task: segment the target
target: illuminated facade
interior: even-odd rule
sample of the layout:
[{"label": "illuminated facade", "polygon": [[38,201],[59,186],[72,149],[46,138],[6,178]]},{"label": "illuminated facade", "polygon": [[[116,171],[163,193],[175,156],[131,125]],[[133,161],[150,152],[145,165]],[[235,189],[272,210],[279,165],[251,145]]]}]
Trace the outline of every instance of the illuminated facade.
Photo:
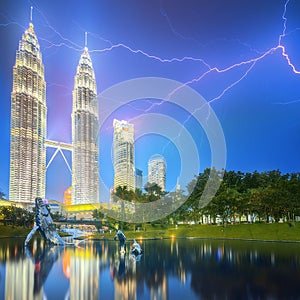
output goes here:
[{"label": "illuminated facade", "polygon": [[16,53],[16,61],[13,70],[13,88],[11,96],[11,118],[10,141],[10,176],[9,199],[14,201],[23,202],[33,202],[36,197],[45,197],[46,154],[44,142],[46,135],[46,116],[47,112],[46,101],[46,84],[44,78],[44,66],[42,62],[42,57],[39,44],[35,33],[33,24],[31,22],[28,28],[23,35]]},{"label": "illuminated facade", "polygon": [[151,184],[156,184],[160,187],[162,191],[166,191],[166,164],[165,160],[162,156],[158,155],[151,157],[148,163],[148,182]]},{"label": "illuminated facade", "polygon": [[64,204],[67,205],[71,205],[72,203],[72,187],[69,187],[69,188],[65,190],[64,195]]},{"label": "illuminated facade", "polygon": [[99,202],[99,159],[98,136],[99,125],[98,116],[98,105],[95,76],[91,60],[86,46],[80,58],[76,73],[73,94],[72,125],[72,142],[73,146],[72,161],[72,204],[76,204],[95,203]]},{"label": "illuminated facade", "polygon": [[118,186],[126,186],[130,190],[135,190],[135,179],[134,148],[134,128],[133,124],[129,124],[128,122],[123,120],[121,121],[114,119],[113,123],[114,131],[113,140],[114,174],[114,186],[115,190]]}]

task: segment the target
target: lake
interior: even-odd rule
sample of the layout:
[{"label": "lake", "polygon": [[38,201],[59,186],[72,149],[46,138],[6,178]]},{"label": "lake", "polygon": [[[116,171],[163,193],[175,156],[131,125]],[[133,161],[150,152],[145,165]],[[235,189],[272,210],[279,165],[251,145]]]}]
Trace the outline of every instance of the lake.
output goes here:
[{"label": "lake", "polygon": [[[147,240],[139,241],[145,253],[136,260],[127,253],[120,255],[117,241],[96,241],[86,240],[77,246],[59,247],[49,247],[40,239],[34,239],[26,249],[23,245],[24,239],[16,238],[14,239],[0,239],[0,299],[106,299],[237,299],[300,299],[300,244],[294,243],[238,241],[234,240],[175,239],[159,240]],[[131,243],[127,242],[127,250]]]}]

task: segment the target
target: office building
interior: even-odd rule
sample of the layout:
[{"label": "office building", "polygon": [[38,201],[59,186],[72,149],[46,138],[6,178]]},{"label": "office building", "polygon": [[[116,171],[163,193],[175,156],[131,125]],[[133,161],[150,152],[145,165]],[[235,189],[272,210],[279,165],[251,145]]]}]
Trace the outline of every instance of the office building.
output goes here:
[{"label": "office building", "polygon": [[11,96],[11,117],[10,140],[10,175],[9,198],[11,200],[21,202],[33,202],[37,196],[45,198],[46,153],[44,142],[46,137],[46,117],[47,113],[46,100],[46,85],[44,77],[44,66],[42,62],[42,57],[39,44],[35,33],[33,24],[30,21],[29,28],[25,30],[16,53],[16,61],[13,70],[13,88]]},{"label": "office building", "polygon": [[166,164],[165,160],[162,156],[158,155],[154,155],[156,156],[151,157],[149,161],[148,162],[148,183],[152,184],[156,184],[160,187],[162,191],[166,191]]},{"label": "office building", "polygon": [[72,143],[73,147],[72,160],[72,204],[99,203],[99,155],[98,136],[99,132],[98,109],[98,102],[96,88],[96,81],[91,59],[87,47],[85,47],[78,64],[75,79],[73,94],[72,123]]},{"label": "office building", "polygon": [[134,154],[134,126],[126,121],[123,120],[121,121],[114,119],[113,124],[114,130],[113,141],[114,175],[114,187],[115,191],[118,186],[126,186],[130,190],[135,190],[135,178],[134,171],[135,173]]}]

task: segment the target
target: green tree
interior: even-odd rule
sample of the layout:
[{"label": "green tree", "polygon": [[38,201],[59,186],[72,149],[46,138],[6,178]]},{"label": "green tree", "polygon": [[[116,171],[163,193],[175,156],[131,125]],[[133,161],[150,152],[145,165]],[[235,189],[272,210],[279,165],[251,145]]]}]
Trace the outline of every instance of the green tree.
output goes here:
[{"label": "green tree", "polygon": [[1,199],[5,200],[5,193],[0,190],[0,199]]}]

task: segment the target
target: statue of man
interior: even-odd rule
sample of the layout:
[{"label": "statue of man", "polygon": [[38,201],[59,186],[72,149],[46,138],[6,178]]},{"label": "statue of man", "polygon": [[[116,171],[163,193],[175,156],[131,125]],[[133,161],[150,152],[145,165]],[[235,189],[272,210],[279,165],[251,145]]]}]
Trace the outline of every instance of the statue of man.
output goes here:
[{"label": "statue of man", "polygon": [[120,245],[120,252],[124,252],[123,253],[127,250],[126,249],[125,245],[126,237],[122,231],[120,230],[118,230],[116,236],[115,234],[114,240],[119,239]]}]

